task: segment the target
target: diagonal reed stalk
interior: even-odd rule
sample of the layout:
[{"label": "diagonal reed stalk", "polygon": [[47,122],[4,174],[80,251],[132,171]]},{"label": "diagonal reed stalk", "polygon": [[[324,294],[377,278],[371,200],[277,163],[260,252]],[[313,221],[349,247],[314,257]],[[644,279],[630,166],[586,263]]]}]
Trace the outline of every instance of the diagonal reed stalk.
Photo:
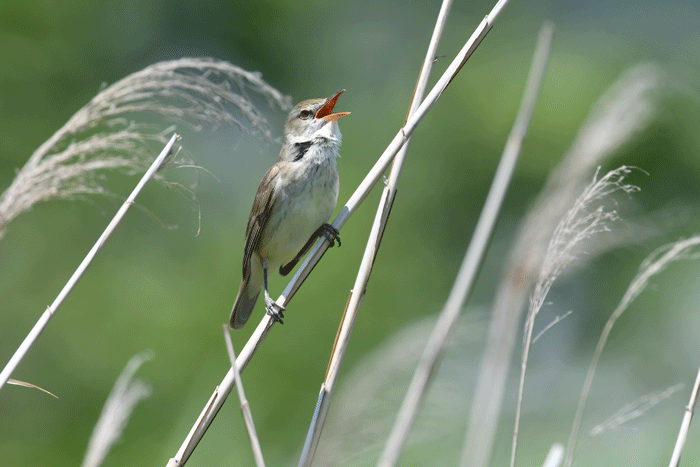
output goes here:
[{"label": "diagonal reed stalk", "polygon": [[[396,188],[410,143],[409,138],[394,159],[390,174],[383,191],[356,280],[341,320],[326,376],[321,388],[315,411],[312,419],[299,463],[300,467],[309,467],[314,458],[329,409],[341,366],[366,288],[396,194]],[[441,7],[426,55],[421,68],[407,118],[413,114],[423,99],[436,55],[438,47],[451,6],[452,0],[444,0]]]},{"label": "diagonal reed stalk", "polygon": [[[344,206],[333,222],[334,227],[340,230],[380,179],[398,152],[462,67],[466,61],[493,26],[493,23],[507,3],[507,0],[500,0],[489,15],[483,20],[418,108],[407,120]],[[234,384],[233,370],[229,370],[208,401],[174,458],[170,459],[168,465],[184,465],[189,458],[225,401]],[[316,243],[306,259],[275,303],[286,306],[329,247],[326,239]],[[239,372],[244,369],[273,326],[273,320],[266,313],[237,358],[236,365]]]},{"label": "diagonal reed stalk", "polygon": [[438,361],[444,350],[447,340],[458,321],[463,304],[471,291],[475,279],[479,270],[504,198],[509,185],[539,92],[548,60],[552,31],[551,25],[545,25],[542,31],[519,113],[505,147],[504,151],[472,238],[450,294],[425,347],[423,354],[412,379],[382,454],[377,466],[388,467],[395,465],[412,426],[428,385],[437,366]]},{"label": "diagonal reed stalk", "polygon": [[240,375],[236,368],[235,362],[236,358],[231,338],[228,324],[223,324],[223,331],[227,350],[234,374],[235,383],[241,405],[240,406],[247,432],[249,437],[254,458],[257,467],[265,467],[263,456],[259,440],[256,431],[250,407],[244,391]]},{"label": "diagonal reed stalk", "polygon": [[[504,152],[503,159],[507,157],[513,158],[512,164],[514,165],[527,130],[532,113],[543,82],[551,51],[551,45],[554,28],[552,23],[544,23],[540,30],[520,110]],[[482,419],[480,414],[472,409],[465,436],[460,466],[464,467],[474,465],[478,466],[487,465],[491,452],[489,434],[495,432],[497,419]],[[486,439],[477,438],[476,433],[486,437]]]},{"label": "diagonal reed stalk", "polygon": [[617,211],[608,207],[605,203],[615,203],[611,195],[619,190],[629,194],[640,190],[637,186],[624,183],[625,178],[631,171],[631,167],[621,166],[598,179],[598,170],[589,185],[575,201],[573,207],[566,212],[555,229],[548,244],[538,279],[532,293],[525,325],[525,332],[515,415],[511,452],[510,466],[515,467],[516,459],[525,377],[533,335],[534,323],[554,282],[563,274],[577,258],[583,241],[602,232],[608,232],[610,223],[619,219]]},{"label": "diagonal reed stalk", "polygon": [[[0,194],[0,239],[11,220],[37,203],[52,199],[74,199],[84,195],[109,193],[99,182],[99,175],[108,170],[123,170],[135,174],[146,173],[105,231],[50,307],[43,314],[0,374],[0,389],[8,381],[9,377],[78,280],[147,182],[152,178],[162,178],[158,173],[167,159],[178,136],[174,134],[168,143],[166,136],[172,129],[161,130],[161,125],[135,122],[132,118],[148,114],[182,123],[196,131],[204,124],[216,126],[224,123],[234,125],[243,131],[261,135],[266,140],[270,140],[270,131],[266,119],[245,95],[252,92],[265,98],[270,106],[290,108],[290,100],[262,80],[260,74],[249,72],[227,62],[208,58],[183,58],[153,64],[104,88],[76,113],[31,155],[8,188]],[[166,146],[153,163],[150,142],[158,142]]]},{"label": "diagonal reed stalk", "polygon": [[163,165],[166,160],[171,153],[175,141],[180,137],[174,133],[159,155],[153,162],[127,199],[122,205],[102,234],[50,306],[44,312],[0,374],[0,389],[1,389],[59,308],[65,299],[77,283],[109,237],[134,203],[136,198],[143,188]]},{"label": "diagonal reed stalk", "polygon": [[689,402],[686,408],[672,456],[669,467],[678,467],[683,449],[684,448],[697,399],[700,388],[700,367],[692,389]]},{"label": "diagonal reed stalk", "polygon": [[98,421],[93,429],[81,467],[100,467],[113,446],[118,442],[137,404],[151,395],[152,389],[149,385],[134,376],[143,363],[154,358],[154,351],[146,350],[131,358],[116,381],[104,405]]},{"label": "diagonal reed stalk", "polygon": [[630,284],[624,295],[606,323],[598,342],[580,395],[579,402],[568,442],[564,466],[568,467],[572,465],[579,430],[581,426],[583,413],[592,384],[593,379],[603,350],[612,329],[617,320],[646,287],[652,277],[660,273],[671,263],[680,259],[699,258],[697,248],[700,244],[700,234],[671,244],[665,245],[654,252],[640,265],[640,271]]},{"label": "diagonal reed stalk", "polygon": [[[544,188],[521,223],[495,295],[485,348],[482,356],[470,410],[467,446],[470,467],[485,467],[489,464],[502,408],[507,379],[518,334],[522,330],[521,320],[530,289],[537,279],[546,251],[548,241],[557,224],[590,179],[590,173],[620,147],[649,125],[659,108],[658,97],[666,75],[659,67],[642,63],[626,71],[595,103],[571,147],[549,177]],[[574,265],[580,267],[583,262],[580,258]],[[593,256],[590,250],[586,258]],[[607,248],[613,247],[609,242]],[[604,249],[595,252],[600,254]]]},{"label": "diagonal reed stalk", "polygon": [[171,130],[163,130],[161,124],[142,123],[144,115],[156,116],[156,122],[162,119],[183,124],[196,132],[205,125],[216,127],[222,124],[234,125],[243,131],[259,135],[266,140],[270,140],[271,134],[267,120],[246,95],[253,94],[263,97],[271,107],[291,108],[290,99],[262,80],[260,73],[250,72],[224,61],[207,58],[183,58],[152,64],[104,88],[76,113],[32,154],[7,189],[0,194],[0,239],[10,221],[37,203],[51,199],[74,199],[86,195],[110,193],[100,184],[98,175],[105,171],[118,170],[139,174],[147,169],[152,159],[150,142],[157,142],[164,145]]}]

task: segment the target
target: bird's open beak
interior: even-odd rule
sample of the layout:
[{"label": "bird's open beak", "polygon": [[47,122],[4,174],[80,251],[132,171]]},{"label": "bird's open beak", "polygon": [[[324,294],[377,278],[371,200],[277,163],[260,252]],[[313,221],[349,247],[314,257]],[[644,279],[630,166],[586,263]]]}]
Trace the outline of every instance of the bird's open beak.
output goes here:
[{"label": "bird's open beak", "polygon": [[344,89],[337,92],[327,99],[326,103],[318,110],[315,116],[316,119],[321,119],[325,123],[339,120],[341,118],[350,114],[351,112],[331,113],[336,103],[338,98],[345,90]]}]

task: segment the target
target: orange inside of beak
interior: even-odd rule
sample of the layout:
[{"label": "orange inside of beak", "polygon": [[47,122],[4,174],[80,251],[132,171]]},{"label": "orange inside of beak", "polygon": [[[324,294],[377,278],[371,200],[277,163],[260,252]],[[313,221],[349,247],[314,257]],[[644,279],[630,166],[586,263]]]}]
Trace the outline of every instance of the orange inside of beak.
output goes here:
[{"label": "orange inside of beak", "polygon": [[336,121],[341,118],[350,114],[350,112],[344,112],[333,114],[331,113],[339,97],[345,90],[339,91],[329,98],[327,102],[318,110],[315,116],[316,119],[321,119],[325,123]]},{"label": "orange inside of beak", "polygon": [[340,112],[342,113],[337,113],[328,115],[324,117],[322,117],[323,122],[326,123],[339,120],[341,118],[350,114],[350,112]]}]

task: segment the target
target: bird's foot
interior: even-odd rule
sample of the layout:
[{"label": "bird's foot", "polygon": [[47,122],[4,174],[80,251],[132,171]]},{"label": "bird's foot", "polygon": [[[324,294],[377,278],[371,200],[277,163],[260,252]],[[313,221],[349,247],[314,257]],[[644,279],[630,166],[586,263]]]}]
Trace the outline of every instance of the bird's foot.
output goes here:
[{"label": "bird's foot", "polygon": [[341,243],[339,230],[332,225],[327,223],[322,225],[322,230],[321,234],[328,240],[330,244],[329,248],[335,246],[335,241],[339,242],[338,243],[338,247],[340,247]]},{"label": "bird's foot", "polygon": [[266,293],[265,300],[265,305],[267,314],[269,314],[274,321],[283,324],[283,317],[284,319],[283,313],[286,309],[286,308],[278,304]]}]

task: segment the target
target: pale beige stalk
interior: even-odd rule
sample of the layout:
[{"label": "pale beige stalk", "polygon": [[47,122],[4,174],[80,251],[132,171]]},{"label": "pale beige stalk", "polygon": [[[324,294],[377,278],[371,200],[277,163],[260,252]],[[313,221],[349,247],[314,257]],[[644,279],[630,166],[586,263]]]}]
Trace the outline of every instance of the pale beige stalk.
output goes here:
[{"label": "pale beige stalk", "polygon": [[[493,22],[507,2],[500,0],[487,18],[483,20],[424,100],[414,113],[410,116],[339,213],[332,224],[336,229],[340,230],[380,179],[400,149],[438,99],[469,57],[493,26]],[[170,461],[168,465],[184,465],[213,421],[233,387],[233,370],[230,369],[212,395],[175,456]],[[299,269],[276,302],[285,307],[327,250],[329,243],[325,240],[316,243]],[[267,335],[273,324],[271,317],[266,314],[242,350],[235,362],[240,372],[248,363]]]}]

